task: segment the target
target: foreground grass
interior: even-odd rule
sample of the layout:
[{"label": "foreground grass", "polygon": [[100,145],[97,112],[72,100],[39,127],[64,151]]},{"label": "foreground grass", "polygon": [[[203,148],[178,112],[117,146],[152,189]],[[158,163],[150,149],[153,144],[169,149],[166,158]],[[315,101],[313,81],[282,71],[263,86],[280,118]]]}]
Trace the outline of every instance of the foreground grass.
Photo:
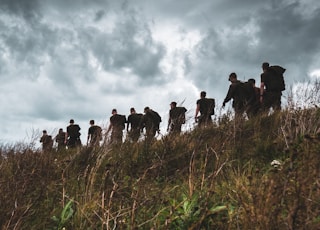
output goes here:
[{"label": "foreground grass", "polygon": [[[2,147],[0,162],[0,223],[1,229],[194,229],[320,229],[320,134],[318,130],[320,123],[320,110],[315,108],[306,110],[290,110],[275,114],[236,124],[227,117],[222,118],[215,126],[203,130],[196,129],[177,137],[166,136],[150,144],[143,142],[134,144],[126,143],[120,146],[103,146],[98,149],[84,148],[80,150],[59,152],[44,154],[27,146]],[[269,163],[276,159],[282,164],[276,167]]]}]

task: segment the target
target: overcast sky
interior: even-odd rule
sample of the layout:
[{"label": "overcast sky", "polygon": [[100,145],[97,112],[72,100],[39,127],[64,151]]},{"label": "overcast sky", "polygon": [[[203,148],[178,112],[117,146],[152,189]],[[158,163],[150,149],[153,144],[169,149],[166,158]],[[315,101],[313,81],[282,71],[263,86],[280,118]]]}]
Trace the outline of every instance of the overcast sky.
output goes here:
[{"label": "overcast sky", "polygon": [[[159,1],[151,0],[50,0],[0,0],[0,98],[1,108],[0,143],[23,141],[29,141],[45,129],[54,136],[59,128],[66,128],[71,117],[81,126],[82,140],[86,139],[89,119],[94,119],[96,123],[104,127],[108,126],[112,108],[116,108],[120,114],[128,115],[130,107],[135,107],[138,112],[143,112],[143,107],[148,106],[159,112],[163,119],[161,132],[165,135],[170,101],[175,101],[188,109],[188,116],[193,118],[200,91],[205,90],[208,96],[216,99],[218,113],[229,86],[228,75],[232,72],[236,72],[240,80],[255,78],[260,85],[261,63],[265,61],[285,67],[287,88],[299,82],[309,81],[312,76],[319,75],[320,63],[320,0],[163,0]],[[191,118],[188,127],[192,126]]]}]

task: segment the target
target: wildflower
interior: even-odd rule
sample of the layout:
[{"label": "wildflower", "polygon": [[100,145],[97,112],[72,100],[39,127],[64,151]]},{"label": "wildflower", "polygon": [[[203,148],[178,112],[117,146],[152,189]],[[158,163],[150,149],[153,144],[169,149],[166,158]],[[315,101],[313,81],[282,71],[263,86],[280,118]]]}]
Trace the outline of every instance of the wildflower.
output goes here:
[{"label": "wildflower", "polygon": [[275,168],[279,168],[281,166],[281,162],[277,160],[273,160],[271,163],[271,167],[272,166]]}]

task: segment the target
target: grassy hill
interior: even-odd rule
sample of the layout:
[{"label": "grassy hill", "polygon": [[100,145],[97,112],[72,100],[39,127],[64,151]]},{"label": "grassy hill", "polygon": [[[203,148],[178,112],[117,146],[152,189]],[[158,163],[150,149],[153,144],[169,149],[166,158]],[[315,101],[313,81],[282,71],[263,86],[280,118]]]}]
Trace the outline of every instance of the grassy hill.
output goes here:
[{"label": "grassy hill", "polygon": [[211,127],[204,129],[195,129],[178,137],[166,136],[150,144],[144,142],[136,143],[127,143],[117,146],[106,145],[94,150],[87,148],[44,154],[27,145],[1,146],[0,171],[0,229],[232,229],[320,229],[320,109],[316,108],[289,110],[247,121],[235,122],[228,115],[223,116]]}]

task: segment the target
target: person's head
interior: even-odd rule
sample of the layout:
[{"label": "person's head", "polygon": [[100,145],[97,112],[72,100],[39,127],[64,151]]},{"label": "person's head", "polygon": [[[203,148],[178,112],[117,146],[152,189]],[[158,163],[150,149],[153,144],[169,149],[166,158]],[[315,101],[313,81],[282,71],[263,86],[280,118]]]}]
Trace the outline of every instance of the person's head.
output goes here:
[{"label": "person's head", "polygon": [[94,123],[94,120],[90,120],[89,124],[92,125],[94,125],[95,121]]},{"label": "person's head", "polygon": [[59,133],[62,133],[63,131],[63,129],[61,127],[59,130]]},{"label": "person's head", "polygon": [[45,130],[42,131],[43,135],[47,135],[47,131]]},{"label": "person's head", "polygon": [[206,92],[205,91],[201,91],[200,93],[200,97],[203,98],[207,97],[206,96]]},{"label": "person's head", "polygon": [[248,84],[249,83],[254,86],[255,86],[256,81],[254,81],[256,80],[252,78],[248,80]]},{"label": "person's head", "polygon": [[70,119],[69,123],[72,124],[74,124],[74,119]]},{"label": "person's head", "polygon": [[269,63],[268,62],[264,62],[263,64],[262,62],[262,67],[263,71],[267,70],[269,67]]},{"label": "person's head", "polygon": [[131,107],[133,108],[130,108],[130,112],[131,114],[136,113],[135,108]]},{"label": "person's head", "polygon": [[116,109],[112,109],[112,115],[113,115],[117,114],[117,110]]},{"label": "person's head", "polygon": [[175,108],[177,104],[177,103],[173,101],[173,102],[170,103],[171,108]]},{"label": "person's head", "polygon": [[150,109],[148,106],[144,108],[144,113],[147,113]]},{"label": "person's head", "polygon": [[231,82],[233,82],[237,80],[237,76],[236,73],[232,72],[231,74],[230,72],[229,79],[227,79]]}]

